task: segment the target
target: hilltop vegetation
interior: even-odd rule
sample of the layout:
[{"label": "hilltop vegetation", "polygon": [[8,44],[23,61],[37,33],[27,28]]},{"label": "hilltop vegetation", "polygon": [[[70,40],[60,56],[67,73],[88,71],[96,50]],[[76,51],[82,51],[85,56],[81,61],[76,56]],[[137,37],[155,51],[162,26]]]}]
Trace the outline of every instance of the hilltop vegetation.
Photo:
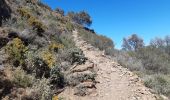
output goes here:
[{"label": "hilltop vegetation", "polygon": [[168,36],[166,36],[163,40],[162,38],[158,38],[152,39],[149,45],[145,46],[142,38],[139,37],[135,34],[133,34],[127,38],[125,38],[124,37],[122,46],[123,50],[119,51],[115,51],[115,52],[116,53],[112,54],[117,61],[123,66],[126,67],[137,74],[143,79],[144,83],[147,87],[152,88],[155,92],[159,94],[163,94],[169,97],[170,99],[170,77],[169,79],[170,73],[170,53],[169,55],[170,49],[170,37]]}]

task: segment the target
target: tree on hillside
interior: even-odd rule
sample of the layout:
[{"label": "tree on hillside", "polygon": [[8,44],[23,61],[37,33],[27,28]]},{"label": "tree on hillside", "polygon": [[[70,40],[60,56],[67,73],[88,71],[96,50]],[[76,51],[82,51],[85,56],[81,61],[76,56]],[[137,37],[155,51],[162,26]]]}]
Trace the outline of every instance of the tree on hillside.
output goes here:
[{"label": "tree on hillside", "polygon": [[170,36],[166,36],[165,39],[165,46],[166,44],[165,52],[169,54],[167,55],[170,55]]},{"label": "tree on hillside", "polygon": [[153,47],[157,48],[161,48],[165,45],[165,41],[163,39],[159,38],[155,38],[156,39],[152,39],[150,42],[150,45]]},{"label": "tree on hillside", "polygon": [[153,47],[151,48],[156,48],[161,50],[169,55],[170,55],[170,36],[166,36],[164,39],[160,38],[157,38],[157,37],[151,40],[150,45],[151,46]]},{"label": "tree on hillside", "polygon": [[83,11],[77,13],[73,12],[69,12],[68,15],[73,21],[84,26],[90,26],[92,23],[91,17],[90,16],[87,12]]},{"label": "tree on hillside", "polygon": [[64,10],[59,8],[57,8],[56,7],[55,12],[60,14],[60,15],[64,16]]},{"label": "tree on hillside", "polygon": [[135,34],[132,34],[130,37],[126,38],[123,39],[122,49],[124,50],[131,51],[135,51],[143,47],[144,45],[143,39],[142,39]]}]

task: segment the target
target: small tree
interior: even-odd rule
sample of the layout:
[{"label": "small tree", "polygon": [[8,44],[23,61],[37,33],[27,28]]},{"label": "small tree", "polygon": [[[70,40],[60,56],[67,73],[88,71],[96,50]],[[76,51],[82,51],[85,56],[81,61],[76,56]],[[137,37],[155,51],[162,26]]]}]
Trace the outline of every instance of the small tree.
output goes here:
[{"label": "small tree", "polygon": [[166,54],[167,52],[169,56],[170,54],[170,36],[166,36],[165,38],[165,42],[166,48],[165,47]]},{"label": "small tree", "polygon": [[156,39],[151,40],[150,45],[157,48],[161,48],[165,45],[165,41],[163,39],[159,38],[154,38]]},{"label": "small tree", "polygon": [[93,23],[92,22],[90,15],[87,13],[88,12],[82,11],[77,13],[71,12],[69,12],[68,15],[73,21],[84,26],[89,26]]},{"label": "small tree", "polygon": [[56,7],[55,12],[60,14],[60,15],[64,16],[64,10],[60,9],[61,8],[57,8]]},{"label": "small tree", "polygon": [[123,50],[131,51],[135,51],[143,47],[144,46],[143,39],[142,39],[135,34],[133,34],[128,38],[124,38],[123,41],[123,45],[122,46]]}]

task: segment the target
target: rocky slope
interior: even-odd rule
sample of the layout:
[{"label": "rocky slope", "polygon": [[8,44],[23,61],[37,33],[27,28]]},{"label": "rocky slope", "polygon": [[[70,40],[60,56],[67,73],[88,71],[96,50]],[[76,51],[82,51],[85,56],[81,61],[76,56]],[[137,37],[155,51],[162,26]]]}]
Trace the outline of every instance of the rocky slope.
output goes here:
[{"label": "rocky slope", "polygon": [[[85,87],[87,86],[91,93],[88,95],[83,97],[77,96],[74,95],[76,91],[76,89],[74,88],[68,88],[62,93],[58,96],[65,97],[66,99],[67,100],[156,100],[156,96],[150,92],[150,89],[146,88],[143,84],[140,78],[136,75],[129,71],[128,69],[124,68],[117,63],[112,60],[109,56],[103,55],[105,54],[101,51],[100,51],[89,44],[85,41],[84,41],[77,35],[77,31],[74,31],[73,33],[75,44],[76,42],[76,46],[83,50],[84,53],[87,58],[88,58],[90,62],[94,64],[94,69],[96,70],[97,74],[96,79],[95,77],[96,84],[92,83],[93,82],[88,82],[80,83]],[[77,70],[81,70],[81,66],[77,66]],[[83,72],[81,73],[85,73],[84,69]],[[92,88],[95,87],[95,89]]]}]

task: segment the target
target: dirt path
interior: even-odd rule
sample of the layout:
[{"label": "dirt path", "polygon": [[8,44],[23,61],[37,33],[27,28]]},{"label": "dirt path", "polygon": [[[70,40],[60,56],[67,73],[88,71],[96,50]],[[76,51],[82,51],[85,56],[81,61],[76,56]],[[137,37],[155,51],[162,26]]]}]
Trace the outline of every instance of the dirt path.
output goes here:
[{"label": "dirt path", "polygon": [[73,89],[70,88],[65,90],[61,95],[62,96],[68,99],[65,100],[156,100],[156,98],[154,94],[150,93],[149,89],[144,86],[141,81],[139,77],[135,75],[127,69],[122,67],[107,56],[104,55],[102,51],[100,51],[84,41],[79,37],[78,36],[77,31],[74,31],[73,34],[74,40],[76,44],[76,46],[83,50],[84,53],[87,58],[95,64],[95,69],[97,69],[97,74],[96,81],[98,82],[96,85],[96,92],[90,95],[82,97],[78,96],[75,96],[73,92]]}]

